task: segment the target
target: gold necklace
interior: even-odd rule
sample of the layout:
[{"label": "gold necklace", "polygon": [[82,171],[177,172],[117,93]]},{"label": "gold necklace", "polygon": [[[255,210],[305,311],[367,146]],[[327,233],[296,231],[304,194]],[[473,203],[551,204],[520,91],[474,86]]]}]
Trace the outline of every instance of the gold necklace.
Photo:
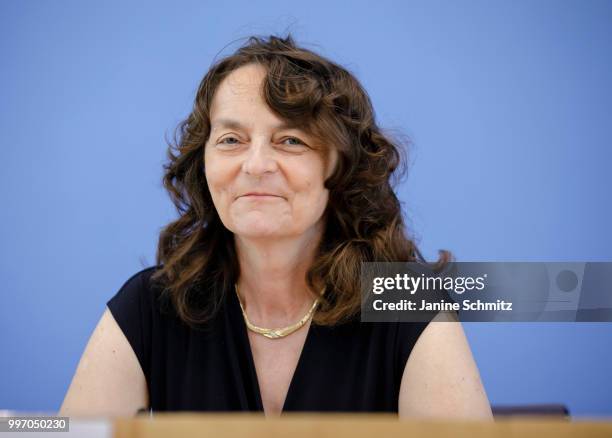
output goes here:
[{"label": "gold necklace", "polygon": [[248,318],[239,296],[237,283],[235,283],[235,289],[245,322],[248,328],[252,331],[261,334],[267,338],[274,339],[285,337],[302,327],[312,315],[319,301],[319,297],[315,299],[309,311],[297,323],[281,328],[265,328],[259,327],[251,323]]}]

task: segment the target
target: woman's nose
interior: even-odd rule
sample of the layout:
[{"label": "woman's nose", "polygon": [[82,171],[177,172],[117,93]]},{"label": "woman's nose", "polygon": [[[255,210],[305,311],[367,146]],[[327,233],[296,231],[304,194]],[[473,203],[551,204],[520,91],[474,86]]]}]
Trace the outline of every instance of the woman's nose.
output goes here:
[{"label": "woman's nose", "polygon": [[270,145],[263,141],[255,143],[254,141],[250,146],[243,163],[243,171],[248,174],[256,177],[260,177],[267,173],[271,173],[277,170],[277,163],[272,149]]}]

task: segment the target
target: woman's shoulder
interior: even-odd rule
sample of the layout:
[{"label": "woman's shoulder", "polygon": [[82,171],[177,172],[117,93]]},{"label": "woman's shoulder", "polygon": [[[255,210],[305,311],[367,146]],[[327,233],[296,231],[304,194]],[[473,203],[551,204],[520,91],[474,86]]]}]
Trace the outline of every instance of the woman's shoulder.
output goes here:
[{"label": "woman's shoulder", "polygon": [[143,269],[131,274],[113,294],[106,304],[114,319],[130,344],[141,366],[145,375],[149,380],[151,359],[150,356],[151,333],[157,313],[154,296],[154,290],[151,286],[150,277],[158,267],[155,266]]},{"label": "woman's shoulder", "polygon": [[109,309],[115,318],[119,323],[130,324],[137,324],[144,326],[151,323],[153,319],[158,318],[167,313],[169,307],[160,282],[151,277],[161,268],[160,264],[138,270],[130,275],[113,294],[106,304]]},{"label": "woman's shoulder", "polygon": [[122,288],[127,288],[131,290],[138,289],[142,290],[145,289],[152,290],[151,278],[154,273],[161,269],[162,265],[155,265],[153,266],[147,267],[133,273],[123,282]]},{"label": "woman's shoulder", "polygon": [[128,276],[124,276],[122,280],[120,289],[126,288],[130,288],[132,290],[144,286],[149,286],[145,283],[145,279],[148,282],[150,278],[155,272],[162,267],[159,265],[154,265],[129,273]]}]

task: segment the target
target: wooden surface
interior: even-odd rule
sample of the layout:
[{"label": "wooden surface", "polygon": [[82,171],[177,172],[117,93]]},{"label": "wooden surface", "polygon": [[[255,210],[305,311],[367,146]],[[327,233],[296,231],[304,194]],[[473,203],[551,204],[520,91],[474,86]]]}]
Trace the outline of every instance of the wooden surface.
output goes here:
[{"label": "wooden surface", "polygon": [[468,438],[497,437],[536,438],[591,437],[612,438],[612,419],[598,419],[570,420],[533,417],[499,419],[494,422],[464,421],[399,420],[394,414],[340,414],[288,413],[276,418],[267,418],[260,414],[246,413],[230,413],[216,414],[183,412],[185,413],[155,413],[153,417],[121,418],[113,418],[114,438],[137,438],[144,437],[165,438],[210,437],[219,438],[242,437],[271,438],[304,438],[308,437],[327,438],[345,438],[442,437]]}]

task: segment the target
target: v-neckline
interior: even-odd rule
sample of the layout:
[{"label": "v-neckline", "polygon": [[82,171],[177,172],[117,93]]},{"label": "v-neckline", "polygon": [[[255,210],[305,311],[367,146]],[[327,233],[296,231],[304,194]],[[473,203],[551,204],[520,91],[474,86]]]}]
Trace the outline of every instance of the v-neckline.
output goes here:
[{"label": "v-neckline", "polygon": [[[239,320],[239,332],[247,352],[248,366],[254,386],[257,410],[265,413],[259,382],[252,349],[248,334],[248,329],[244,320],[236,292],[230,293],[231,297],[231,303],[234,311],[237,315]],[[293,399],[293,393],[295,390],[296,380],[299,379],[299,373],[305,360],[304,357],[308,350],[311,340],[313,336],[314,324],[311,319],[308,330],[302,347],[294,370],[288,386],[283,405],[278,415],[283,415],[286,411]]]}]

